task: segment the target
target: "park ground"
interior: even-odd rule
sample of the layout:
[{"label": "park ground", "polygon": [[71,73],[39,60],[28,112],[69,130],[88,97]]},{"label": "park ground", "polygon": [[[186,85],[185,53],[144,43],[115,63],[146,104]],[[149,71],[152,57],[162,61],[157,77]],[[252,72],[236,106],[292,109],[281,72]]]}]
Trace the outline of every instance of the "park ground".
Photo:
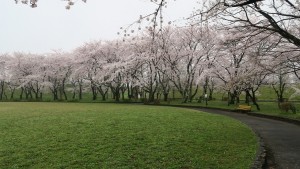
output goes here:
[{"label": "park ground", "polygon": [[97,103],[74,103],[2,102],[0,112],[0,168],[76,168],[80,167],[91,168],[99,167],[104,168],[210,168],[250,168],[256,156],[258,146],[258,139],[252,130],[240,122],[227,117],[205,113],[193,110],[165,107],[157,107],[141,105],[133,105]]}]

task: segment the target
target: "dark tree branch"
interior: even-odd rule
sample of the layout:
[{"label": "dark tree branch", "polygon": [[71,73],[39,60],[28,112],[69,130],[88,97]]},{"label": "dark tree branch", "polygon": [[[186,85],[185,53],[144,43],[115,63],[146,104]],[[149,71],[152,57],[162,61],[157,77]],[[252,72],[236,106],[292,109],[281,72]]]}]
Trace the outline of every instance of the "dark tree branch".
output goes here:
[{"label": "dark tree branch", "polygon": [[294,44],[299,47],[300,47],[300,39],[288,32],[281,28],[277,23],[270,15],[263,11],[259,9],[258,12],[268,20],[271,25],[274,29],[274,31],[281,35],[282,37],[286,39],[290,42]]},{"label": "dark tree branch", "polygon": [[247,1],[246,1],[242,3],[237,4],[233,4],[231,5],[227,3],[224,1],[224,6],[233,7],[241,7],[247,5],[253,4],[259,2],[260,1],[264,1],[262,0],[249,0]]}]

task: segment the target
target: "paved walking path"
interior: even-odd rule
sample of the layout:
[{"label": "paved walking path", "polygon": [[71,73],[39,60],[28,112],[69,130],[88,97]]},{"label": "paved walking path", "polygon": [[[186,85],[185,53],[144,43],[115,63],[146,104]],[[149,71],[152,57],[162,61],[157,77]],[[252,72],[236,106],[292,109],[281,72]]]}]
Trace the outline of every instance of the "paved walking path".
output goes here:
[{"label": "paved walking path", "polygon": [[272,153],[274,158],[275,164],[269,162],[269,168],[282,169],[300,169],[300,126],[280,121],[265,118],[257,117],[239,113],[229,112],[218,110],[197,108],[196,110],[201,110],[201,111],[229,116],[238,120],[246,124],[250,127],[257,133],[258,133]]}]

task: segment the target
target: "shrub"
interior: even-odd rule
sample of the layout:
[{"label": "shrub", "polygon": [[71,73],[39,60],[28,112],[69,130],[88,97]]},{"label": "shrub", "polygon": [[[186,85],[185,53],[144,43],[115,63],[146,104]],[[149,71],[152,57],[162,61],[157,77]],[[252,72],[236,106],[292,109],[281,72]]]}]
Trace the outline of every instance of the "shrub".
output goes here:
[{"label": "shrub", "polygon": [[126,99],[122,100],[124,103],[131,103],[133,101],[130,99]]},{"label": "shrub", "polygon": [[296,113],[296,108],[294,104],[290,102],[281,102],[283,103],[279,103],[279,105],[278,105],[280,110],[283,111],[288,112],[290,110],[294,113]]},{"label": "shrub", "polygon": [[155,99],[154,102],[155,105],[159,105],[160,104],[160,100],[159,99]]},{"label": "shrub", "polygon": [[228,101],[228,97],[222,97],[222,101]]},{"label": "shrub", "polygon": [[146,98],[141,98],[141,102],[145,104],[149,104],[149,100]]}]

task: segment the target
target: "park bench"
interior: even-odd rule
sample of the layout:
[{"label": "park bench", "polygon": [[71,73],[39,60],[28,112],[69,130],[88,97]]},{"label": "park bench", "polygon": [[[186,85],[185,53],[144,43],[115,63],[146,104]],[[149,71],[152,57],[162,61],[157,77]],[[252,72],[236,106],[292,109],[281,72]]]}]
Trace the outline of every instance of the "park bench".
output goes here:
[{"label": "park bench", "polygon": [[237,105],[239,106],[235,109],[238,111],[246,112],[250,112],[251,110],[251,106],[247,105]]}]

